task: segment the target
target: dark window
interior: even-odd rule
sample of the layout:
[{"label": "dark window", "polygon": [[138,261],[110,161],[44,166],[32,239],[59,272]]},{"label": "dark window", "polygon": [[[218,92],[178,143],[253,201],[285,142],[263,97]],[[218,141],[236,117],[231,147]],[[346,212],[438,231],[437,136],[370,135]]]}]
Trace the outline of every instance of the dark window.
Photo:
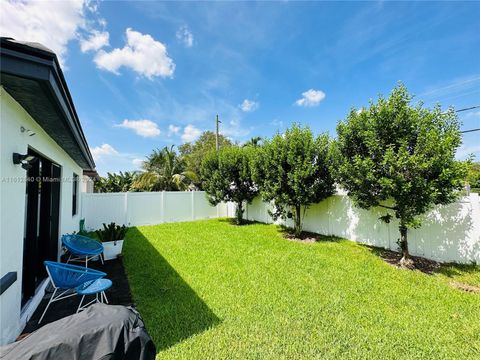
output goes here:
[{"label": "dark window", "polygon": [[73,186],[72,193],[72,216],[76,215],[77,214],[78,192],[78,175],[74,173],[73,176],[72,182]]}]

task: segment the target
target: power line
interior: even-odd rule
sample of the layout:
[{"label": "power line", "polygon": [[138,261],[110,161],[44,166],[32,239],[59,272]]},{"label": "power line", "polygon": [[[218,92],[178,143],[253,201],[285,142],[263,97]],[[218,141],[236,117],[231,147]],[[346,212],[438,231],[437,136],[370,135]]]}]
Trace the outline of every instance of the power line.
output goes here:
[{"label": "power line", "polygon": [[[456,111],[457,113],[460,112],[471,110],[473,110],[479,108],[480,108],[480,105],[475,105],[477,106],[474,106],[457,110]],[[480,128],[474,128],[476,129],[472,129],[460,131],[460,133],[468,133],[473,132],[480,131]]]},{"label": "power line", "polygon": [[461,131],[459,132],[462,133],[468,133],[478,131],[480,131],[480,128],[475,128],[477,129],[472,129]]},{"label": "power line", "polygon": [[457,110],[456,111],[457,113],[460,112],[471,110],[475,109],[480,108],[480,105],[475,105],[477,106],[468,107],[470,108],[465,108]]}]

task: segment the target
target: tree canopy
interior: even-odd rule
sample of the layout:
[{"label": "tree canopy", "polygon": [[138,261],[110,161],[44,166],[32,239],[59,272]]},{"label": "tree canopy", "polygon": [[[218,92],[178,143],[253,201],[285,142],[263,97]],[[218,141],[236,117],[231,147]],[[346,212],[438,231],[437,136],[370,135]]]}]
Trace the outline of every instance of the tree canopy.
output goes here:
[{"label": "tree canopy", "polygon": [[468,170],[467,176],[466,180],[467,182],[471,187],[471,189],[475,191],[480,191],[480,162],[470,162],[467,164]]},{"label": "tree canopy", "polygon": [[[188,142],[179,146],[179,152],[185,163],[185,169],[200,176],[202,161],[208,153],[216,149],[216,140],[215,133],[211,131],[206,131],[194,142]],[[219,135],[219,147],[222,148],[232,145],[232,142],[226,137],[220,134]],[[201,188],[202,185],[199,179],[194,182],[197,187]]]},{"label": "tree canopy", "polygon": [[119,173],[107,173],[107,177],[102,177],[94,183],[95,192],[107,193],[112,192],[125,192],[130,191],[131,185],[135,180],[137,176],[137,172],[130,172],[128,171],[124,172],[120,171]]},{"label": "tree canopy", "polygon": [[134,191],[181,191],[189,189],[197,179],[196,174],[185,169],[185,164],[182,158],[178,156],[173,145],[169,148],[167,147],[155,150],[151,153],[143,163],[143,167],[145,171],[139,174],[133,183],[131,189]]},{"label": "tree canopy", "polygon": [[367,209],[377,206],[385,208],[387,213],[382,219],[388,222],[393,214],[399,221],[400,236],[399,245],[403,252],[402,263],[409,264],[407,229],[421,225],[418,216],[426,212],[435,204],[447,204],[455,199],[465,177],[465,167],[455,159],[455,152],[462,142],[456,112],[452,108],[445,112],[438,105],[431,109],[424,108],[421,103],[415,106],[411,105],[412,97],[403,85],[398,85],[387,99],[380,97],[376,103],[371,102],[369,107],[360,110],[352,109],[345,121],[341,121],[337,127],[338,140],[336,144],[340,162],[338,168],[338,180],[358,206]]},{"label": "tree canopy", "polygon": [[315,138],[310,129],[295,124],[283,134],[277,134],[270,140],[266,140],[261,148],[256,151],[254,171],[254,179],[260,190],[261,195],[264,201],[273,202],[274,210],[271,214],[274,219],[280,218],[294,218],[295,235],[299,237],[302,231],[302,219],[305,212],[311,204],[319,202],[333,194],[335,190],[333,177],[330,168],[331,162],[330,139],[325,133]]},{"label": "tree canopy", "polygon": [[252,179],[251,159],[253,154],[254,149],[249,147],[228,146],[222,149],[218,152],[212,151],[206,155],[202,163],[201,170],[203,188],[206,192],[210,203],[216,205],[221,202],[235,202],[237,206],[236,211],[236,222],[241,225],[243,219],[244,203],[250,203],[254,199],[258,192],[257,188]]}]

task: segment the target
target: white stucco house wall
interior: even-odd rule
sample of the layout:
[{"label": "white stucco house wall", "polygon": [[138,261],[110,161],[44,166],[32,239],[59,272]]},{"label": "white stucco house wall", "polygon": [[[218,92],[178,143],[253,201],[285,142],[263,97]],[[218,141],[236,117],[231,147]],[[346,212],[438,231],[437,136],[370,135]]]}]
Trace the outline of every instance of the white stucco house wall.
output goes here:
[{"label": "white stucco house wall", "polygon": [[[69,91],[55,54],[39,44],[17,42],[11,39],[2,38],[0,49],[1,58],[0,117],[0,300],[0,345],[14,341],[42,299],[46,285],[46,274],[43,269],[43,260],[59,260],[61,248],[60,239],[62,234],[79,230],[81,199],[80,192],[93,191],[91,179],[85,176],[84,171],[93,173],[95,165],[84,135]],[[14,154],[30,156],[26,158],[14,160]]]}]

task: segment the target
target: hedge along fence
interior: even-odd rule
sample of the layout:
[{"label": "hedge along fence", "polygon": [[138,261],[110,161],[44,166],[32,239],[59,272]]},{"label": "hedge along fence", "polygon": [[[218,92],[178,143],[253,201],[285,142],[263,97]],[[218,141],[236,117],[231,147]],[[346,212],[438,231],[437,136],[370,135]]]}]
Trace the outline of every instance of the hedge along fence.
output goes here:
[{"label": "hedge along fence", "polygon": [[[409,247],[411,254],[443,262],[449,262],[468,263],[473,262],[480,263],[480,199],[478,194],[472,194],[462,198],[456,202],[445,206],[438,206],[433,210],[423,216],[421,228],[409,230]],[[304,230],[325,235],[332,235],[374,246],[398,251],[397,239],[399,238],[398,222],[394,218],[388,225],[378,218],[385,214],[385,210],[380,208],[367,211],[354,206],[351,200],[345,195],[335,195],[320,203],[311,206],[307,211],[304,218]],[[269,204],[262,202],[260,198],[256,198],[246,209],[246,216],[249,220],[267,223],[274,223],[268,213]],[[294,226],[290,220],[286,222],[277,220],[278,224]]]},{"label": "hedge along fence", "polygon": [[156,224],[168,222],[177,222],[222,217],[234,217],[234,209],[232,204],[223,203],[212,207],[207,200],[205,192],[201,191],[194,192],[146,192],[104,193],[82,193],[82,216],[85,220],[85,226],[88,230],[101,228],[102,224],[113,222],[130,226]]}]

